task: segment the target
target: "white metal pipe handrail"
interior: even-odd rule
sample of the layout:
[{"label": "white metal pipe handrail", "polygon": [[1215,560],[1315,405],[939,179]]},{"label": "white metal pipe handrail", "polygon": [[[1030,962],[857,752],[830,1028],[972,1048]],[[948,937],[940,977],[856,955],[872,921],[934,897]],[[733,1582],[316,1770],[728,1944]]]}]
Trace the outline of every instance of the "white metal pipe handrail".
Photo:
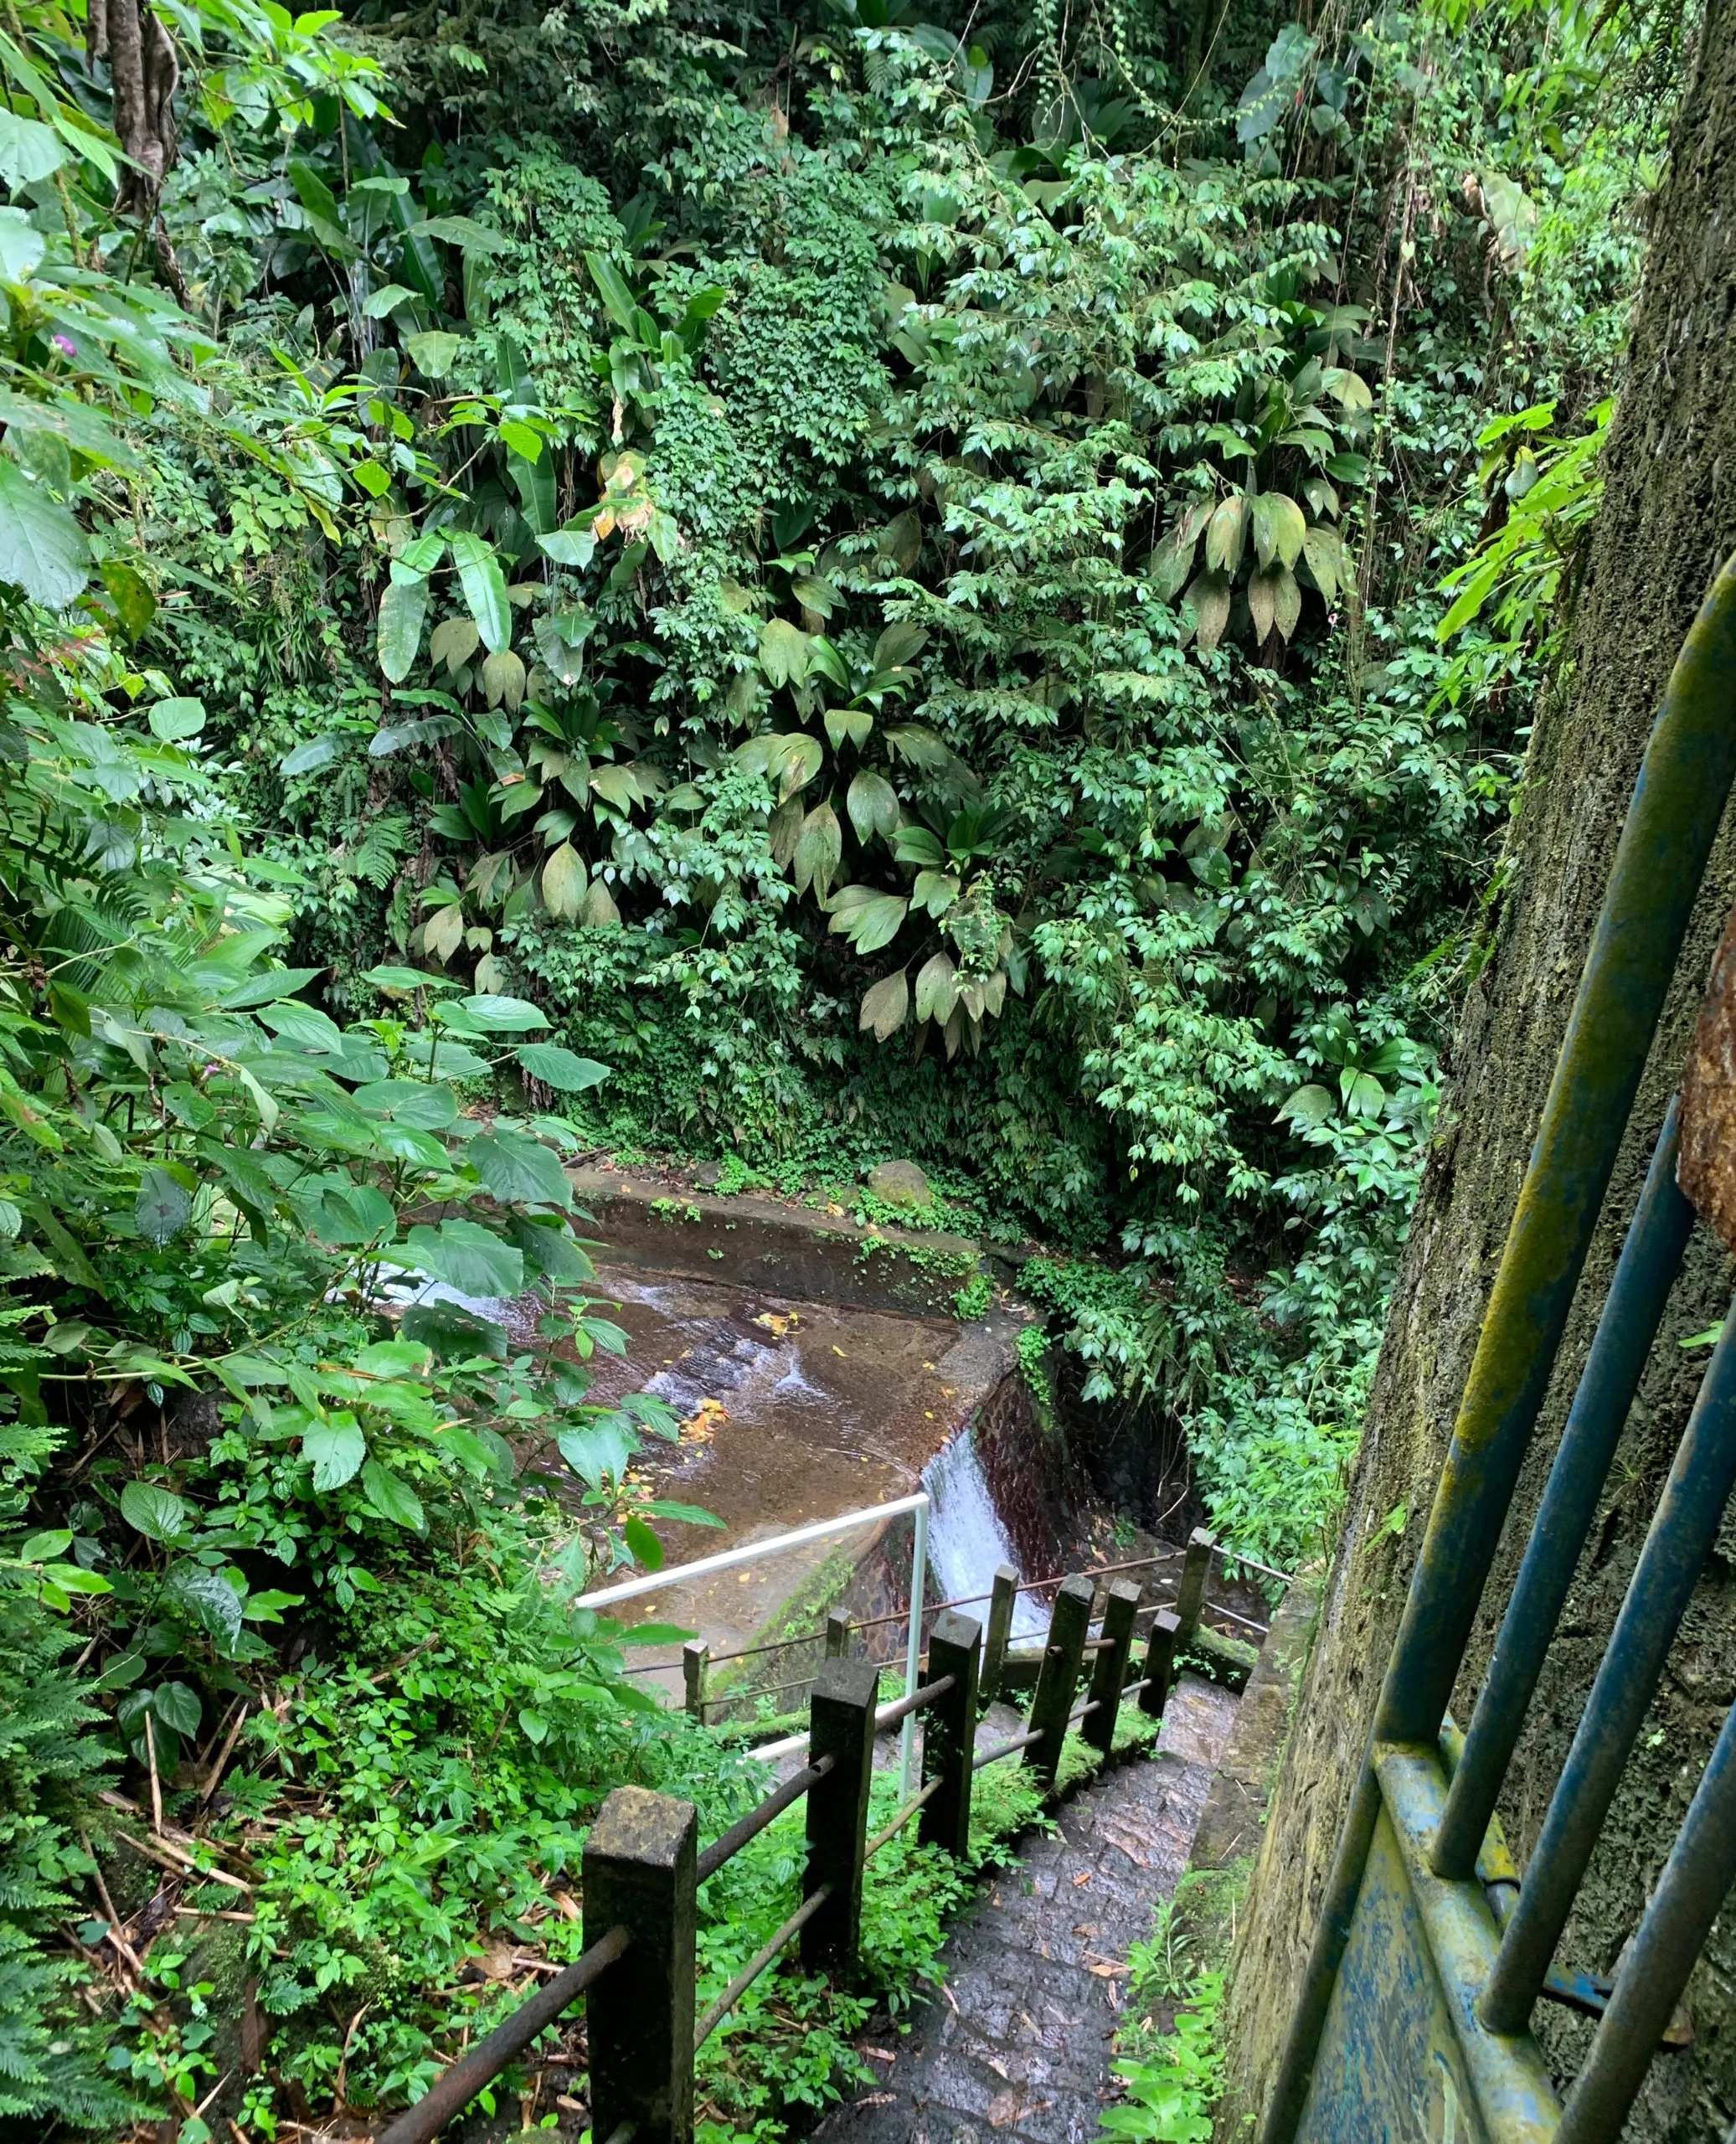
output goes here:
[{"label": "white metal pipe handrail", "polygon": [[688,1563],[670,1566],[659,1572],[587,1593],[575,1599],[574,1606],[594,1609],[709,1575],[786,1550],[811,1544],[862,1525],[921,1509],[925,1514],[930,1499],[925,1492],[873,1507],[868,1507],[760,1541],[745,1544]]},{"label": "white metal pipe handrail", "polygon": [[[914,1514],[913,1559],[904,1695],[912,1696],[917,1688],[926,1570],[930,1497],[924,1491],[858,1510],[641,1577],[590,1591],[574,1600],[574,1606],[595,1610],[702,1579],[788,1550],[815,1544],[857,1528],[908,1513]],[[903,1723],[900,1764],[903,1797],[908,1799],[914,1770],[914,1715]],[[805,1734],[787,1746],[806,1746]],[[755,1753],[762,1757],[774,1753],[764,1749]],[[775,1753],[784,1754],[786,1745],[780,1745]]]}]

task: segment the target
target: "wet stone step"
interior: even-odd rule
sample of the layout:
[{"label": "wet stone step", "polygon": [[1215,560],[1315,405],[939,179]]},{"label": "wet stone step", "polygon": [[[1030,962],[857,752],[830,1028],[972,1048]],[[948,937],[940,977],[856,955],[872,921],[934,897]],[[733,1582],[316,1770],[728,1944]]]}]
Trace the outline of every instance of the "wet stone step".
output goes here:
[{"label": "wet stone step", "polygon": [[868,2054],[878,2081],[827,2116],[812,2134],[816,2144],[1093,2144],[1101,2110],[1116,2095],[1110,2065],[1131,1946],[1149,1936],[1154,1906],[1172,1893],[1187,1865],[1195,1830],[1235,1714],[1236,1699],[1224,1689],[1184,1674],[1172,1692],[1157,1749],[1151,1760],[1118,1765],[1061,1807],[1054,1835],[1034,1835],[1016,1863],[988,1882],[945,1946],[946,1982],[904,2037],[876,2036]]}]

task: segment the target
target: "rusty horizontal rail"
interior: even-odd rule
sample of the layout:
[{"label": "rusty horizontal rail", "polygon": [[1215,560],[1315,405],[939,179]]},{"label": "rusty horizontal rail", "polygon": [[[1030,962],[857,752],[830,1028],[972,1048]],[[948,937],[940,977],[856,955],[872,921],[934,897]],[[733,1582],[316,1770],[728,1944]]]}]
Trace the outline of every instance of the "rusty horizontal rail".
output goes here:
[{"label": "rusty horizontal rail", "polygon": [[828,1754],[796,1773],[734,1824],[698,1856],[696,1881],[703,1883],[833,1770],[836,1760]]},{"label": "rusty horizontal rail", "polygon": [[701,1702],[706,1706],[744,1703],[808,1687],[815,1678],[813,1673],[807,1673],[786,1682],[706,1696]]},{"label": "rusty horizontal rail", "polygon": [[632,1938],[626,1926],[613,1926],[576,1961],[549,1981],[460,2060],[448,2068],[428,2093],[380,2131],[375,2144],[426,2144],[511,2062],[629,1949]]},{"label": "rusty horizontal rail", "polygon": [[702,2015],[695,2025],[693,2045],[695,2054],[753,1983],[832,1896],[832,1885],[822,1884],[789,1917]]},{"label": "rusty horizontal rail", "polygon": [[1025,1732],[974,1756],[971,1768],[974,1772],[1040,1743],[1046,1738],[1043,1729]]},{"label": "rusty horizontal rail", "polygon": [[912,1817],[924,1807],[946,1783],[943,1777],[936,1776],[930,1781],[915,1796],[910,1798],[889,1823],[866,1842],[863,1854],[864,1861],[870,1859],[895,1836]]},{"label": "rusty horizontal rail", "polygon": [[949,1673],[899,1699],[878,1709],[875,1715],[876,1732],[899,1722],[908,1716],[925,1708],[953,1689],[956,1678]]},{"label": "rusty horizontal rail", "polygon": [[1249,1555],[1221,1544],[1216,1544],[1213,1552],[1221,1560],[1257,1571],[1285,1585],[1294,1582],[1296,1574],[1281,1570]]}]

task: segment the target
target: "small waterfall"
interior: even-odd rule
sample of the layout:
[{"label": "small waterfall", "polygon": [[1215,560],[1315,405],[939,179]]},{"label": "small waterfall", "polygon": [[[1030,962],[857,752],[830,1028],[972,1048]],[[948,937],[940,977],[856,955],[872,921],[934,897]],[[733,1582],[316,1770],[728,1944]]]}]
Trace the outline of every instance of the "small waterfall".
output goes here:
[{"label": "small waterfall", "polygon": [[[931,1500],[928,1547],[932,1592],[940,1600],[965,1599],[989,1592],[997,1565],[1017,1561],[976,1454],[972,1428],[969,1425],[951,1439],[928,1464],[920,1479]],[[1015,1602],[1012,1636],[1021,1642],[1042,1638],[1048,1623],[1042,1602],[1029,1594],[1020,1594]],[[979,1618],[986,1613],[986,1601],[968,1611]]]}]

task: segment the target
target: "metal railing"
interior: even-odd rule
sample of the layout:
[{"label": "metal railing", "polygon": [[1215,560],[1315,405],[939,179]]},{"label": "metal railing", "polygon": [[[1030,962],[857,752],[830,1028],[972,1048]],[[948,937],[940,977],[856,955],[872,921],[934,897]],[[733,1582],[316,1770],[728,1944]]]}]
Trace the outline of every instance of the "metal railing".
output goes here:
[{"label": "metal railing", "polygon": [[[890,1704],[876,1706],[880,1667],[869,1658],[828,1657],[815,1678],[806,1737],[811,1760],[701,1851],[693,1805],[633,1786],[614,1790],[586,1837],[582,1862],[583,1955],[451,2068],[423,2100],[386,2125],[376,2144],[431,2144],[431,2140],[580,1996],[586,1995],[592,2134],[616,2144],[692,2144],[696,2054],[759,1977],[798,1940],[803,1969],[846,1977],[858,1951],[866,1864],[914,1818],[920,1842],[967,1858],[973,1778],[985,1766],[1018,1755],[1042,1791],[1053,1792],[1067,1734],[1076,1726],[1087,1745],[1107,1756],[1124,1700],[1154,1718],[1163,1712],[1183,1626],[1171,1610],[1156,1610],[1137,1679],[1128,1681],[1140,1589],[1120,1580],[1110,1585],[1097,1641],[1089,1643],[1095,1578],[1079,1574],[1060,1582],[1024,1732],[982,1753],[975,1748],[986,1644],[983,1625],[950,1608],[937,1612],[928,1637],[928,1680]],[[696,2018],[697,1889],[798,1801],[806,1802],[806,1848],[801,1903]],[[925,1714],[920,1791],[904,1782],[892,1822],[868,1836],[875,1736],[885,1726],[910,1727]],[[1074,1702],[1090,1657],[1084,1701]]]},{"label": "metal railing", "polygon": [[[905,1667],[905,1695],[916,1691],[926,1579],[928,1525],[931,1500],[921,1492],[782,1533],[765,1541],[747,1544],[654,1574],[593,1590],[580,1596],[573,1605],[595,1611],[695,1581],[792,1549],[814,1545],[908,1513],[913,1519],[912,1569]],[[704,1664],[699,1666],[699,1693],[694,1698],[693,1649],[688,1648],[688,1708],[703,1716]],[[909,1790],[913,1762],[914,1727],[906,1725],[901,1750],[901,1777],[906,1795]]]},{"label": "metal railing", "polygon": [[[1736,560],[1723,567],[1679,654],[1645,754],[1487,1303],[1326,1885],[1316,1890],[1318,1920],[1260,2133],[1263,2144],[1403,2128],[1440,2076],[1471,2080],[1450,2117],[1462,2132],[1610,2144],[1620,2136],[1670,2023],[1736,1876],[1736,1707],[1728,1710],[1664,1863],[1607,1983],[1557,1960],[1596,1849],[1632,1857],[1641,1830],[1609,1831],[1610,1812],[1625,1776],[1663,1836],[1678,1804],[1626,1772],[1736,1486],[1736,1303],[1700,1383],[1522,1875],[1507,1854],[1495,1815],[1588,1547],[1617,1470],[1617,1502],[1631,1504],[1641,1487],[1620,1477],[1616,1457],[1649,1361],[1677,1351],[1659,1336],[1694,1216],[1677,1167],[1690,1089],[1669,1106],[1577,1380],[1460,1751],[1452,1754],[1447,1713],[1512,1517],[1577,1301],[1590,1308],[1583,1276],[1625,1141],[1647,1130],[1632,1117],[1652,1052],[1678,1047],[1663,1014],[1736,778]],[[1529,2029],[1536,2000],[1546,1996],[1602,2016],[1563,2105],[1554,2091],[1567,2053],[1545,2054]],[[1360,2021],[1377,2015],[1393,2056],[1374,2086]],[[1718,1051],[1727,1049],[1726,1008],[1713,995],[1701,1012]],[[1728,1130],[1717,1103],[1704,1131],[1727,1159]],[[1615,1949],[1615,1931],[1595,1915],[1598,1945]]]},{"label": "metal railing", "polygon": [[[925,1620],[945,1611],[988,1605],[987,1636],[982,1682],[985,1696],[997,1695],[1006,1679],[1033,1673],[1042,1650],[1015,1647],[1011,1638],[1014,1602],[1020,1595],[1053,1591],[1064,1582],[1059,1578],[1025,1579],[1011,1565],[1002,1565],[990,1590],[932,1604],[923,1603],[914,1586],[910,1606],[884,1615],[853,1620],[834,1612],[820,1628],[715,1654],[703,1640],[689,1641],[683,1649],[684,1700],[688,1711],[702,1722],[724,1706],[738,1706],[810,1688],[816,1668],[773,1683],[716,1689],[711,1683],[712,1671],[729,1663],[823,1643],[830,1657],[844,1652],[856,1638],[899,1623],[906,1626],[905,1693],[914,1688],[921,1662],[920,1631]],[[1288,1585],[1292,1575],[1223,1546],[1206,1529],[1196,1529],[1186,1547],[1088,1569],[1077,1574],[1096,1581],[1182,1563],[1180,1579],[1146,1605],[1175,1607],[1191,1644],[1200,1627],[1214,1618],[1258,1640],[1270,1626],[1211,1595],[1210,1573],[1214,1563],[1251,1569]],[[780,1758],[805,1746],[806,1736],[797,1733],[762,1749],[761,1754]],[[796,1537],[786,1536],[754,1545],[760,1554],[772,1554]],[[660,1661],[627,1670],[635,1673],[668,1672],[672,1663]],[[688,1564],[662,1575],[672,1583],[700,1567]],[[914,1499],[875,1509],[880,1512],[904,1510]],[[872,1513],[847,1514],[848,1523],[861,1523]],[[910,1783],[906,1745],[904,1785]],[[811,1541],[816,1529],[809,1528],[800,1538]],[[883,1668],[897,1664],[888,1657],[878,1662]]]}]

